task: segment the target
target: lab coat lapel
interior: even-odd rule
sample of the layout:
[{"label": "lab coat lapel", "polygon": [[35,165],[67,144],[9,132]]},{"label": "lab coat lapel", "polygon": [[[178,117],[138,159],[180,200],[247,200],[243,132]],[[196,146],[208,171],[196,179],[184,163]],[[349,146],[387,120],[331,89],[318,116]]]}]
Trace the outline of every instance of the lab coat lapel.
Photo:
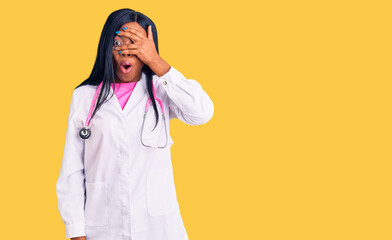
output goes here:
[{"label": "lab coat lapel", "polygon": [[109,101],[121,115],[125,118],[127,115],[129,113],[137,106],[146,94],[148,94],[146,84],[146,76],[144,72],[142,72],[140,80],[137,83],[130,96],[130,97],[124,107],[124,109],[122,109],[112,87],[110,87],[110,91],[109,96],[114,95],[113,97],[109,99]]},{"label": "lab coat lapel", "polygon": [[125,106],[124,107],[123,112],[125,116],[133,110],[140,102],[147,93],[148,93],[147,90],[146,78],[145,73],[142,72],[140,80],[137,83]]}]

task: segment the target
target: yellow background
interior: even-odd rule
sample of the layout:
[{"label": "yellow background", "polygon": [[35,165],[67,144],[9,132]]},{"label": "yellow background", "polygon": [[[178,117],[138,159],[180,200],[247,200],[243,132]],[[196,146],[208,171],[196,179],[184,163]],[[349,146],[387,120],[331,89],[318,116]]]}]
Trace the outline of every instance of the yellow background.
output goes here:
[{"label": "yellow background", "polygon": [[73,89],[89,76],[95,60],[100,34],[108,15],[119,8],[132,8],[149,16],[157,25],[160,56],[189,78],[197,80],[213,100],[215,109],[214,117],[206,125],[190,126],[176,119],[171,122],[171,133],[173,138],[172,155],[178,198],[185,226],[190,240],[243,239],[287,240],[350,239],[392,239],[391,159],[391,1],[204,1],[173,1],[39,1],[12,1],[1,4],[1,129],[0,174],[1,190],[0,211],[1,239],[65,239],[65,229],[58,212],[55,186],[61,165],[69,106]]}]

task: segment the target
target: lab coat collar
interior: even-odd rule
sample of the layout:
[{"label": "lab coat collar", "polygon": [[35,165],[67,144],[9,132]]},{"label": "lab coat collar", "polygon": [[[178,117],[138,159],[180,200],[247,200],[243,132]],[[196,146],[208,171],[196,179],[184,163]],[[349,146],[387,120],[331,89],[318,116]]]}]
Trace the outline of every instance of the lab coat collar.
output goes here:
[{"label": "lab coat collar", "polygon": [[110,85],[110,91],[109,96],[114,95],[108,101],[110,102],[119,113],[121,115],[125,118],[129,112],[130,113],[136,107],[147,93],[148,93],[147,88],[146,79],[147,81],[146,74],[142,71],[140,79],[135,86],[135,87],[123,109],[122,109],[120,104],[116,96],[112,87]]}]

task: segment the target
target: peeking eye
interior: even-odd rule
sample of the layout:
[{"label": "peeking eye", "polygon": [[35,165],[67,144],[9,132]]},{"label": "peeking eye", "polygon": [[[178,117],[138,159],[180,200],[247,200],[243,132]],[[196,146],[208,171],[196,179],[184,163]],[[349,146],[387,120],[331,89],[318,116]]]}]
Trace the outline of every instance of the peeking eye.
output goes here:
[{"label": "peeking eye", "polygon": [[121,42],[117,40],[114,41],[114,46],[121,46]]}]

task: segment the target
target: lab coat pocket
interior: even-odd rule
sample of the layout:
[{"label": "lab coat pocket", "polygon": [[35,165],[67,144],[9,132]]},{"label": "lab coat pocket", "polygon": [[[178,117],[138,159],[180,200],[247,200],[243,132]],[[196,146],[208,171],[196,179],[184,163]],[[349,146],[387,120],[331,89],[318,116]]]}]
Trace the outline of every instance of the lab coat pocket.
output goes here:
[{"label": "lab coat pocket", "polygon": [[86,182],[86,191],[85,214],[85,226],[103,226],[107,225],[108,221],[108,203],[107,196],[108,198],[107,190],[107,186],[106,182]]},{"label": "lab coat pocket", "polygon": [[167,214],[178,206],[177,200],[172,169],[170,166],[166,168],[149,170],[147,177],[147,204],[148,212],[151,216],[155,216]]}]

